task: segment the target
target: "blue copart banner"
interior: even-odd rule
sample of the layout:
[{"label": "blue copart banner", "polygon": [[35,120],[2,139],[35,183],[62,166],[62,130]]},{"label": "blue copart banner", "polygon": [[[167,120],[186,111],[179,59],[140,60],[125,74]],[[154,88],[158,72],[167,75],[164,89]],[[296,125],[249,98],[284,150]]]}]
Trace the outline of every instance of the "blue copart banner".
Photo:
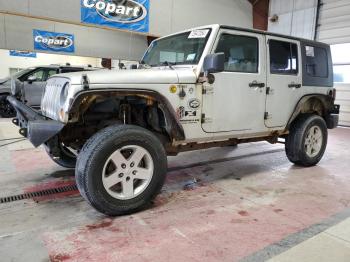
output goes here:
[{"label": "blue copart banner", "polygon": [[36,58],[37,56],[37,54],[35,52],[25,51],[10,50],[9,53],[10,56],[23,57],[32,58]]},{"label": "blue copart banner", "polygon": [[64,33],[60,33],[50,32],[38,30],[33,30],[34,45],[34,49],[37,50],[41,50],[55,52],[60,52],[73,53],[75,52],[75,48],[74,35]]},{"label": "blue copart banner", "polygon": [[94,24],[104,26],[117,28],[125,30],[145,33],[149,33],[149,12],[150,0],[81,0],[81,21],[84,23]]}]

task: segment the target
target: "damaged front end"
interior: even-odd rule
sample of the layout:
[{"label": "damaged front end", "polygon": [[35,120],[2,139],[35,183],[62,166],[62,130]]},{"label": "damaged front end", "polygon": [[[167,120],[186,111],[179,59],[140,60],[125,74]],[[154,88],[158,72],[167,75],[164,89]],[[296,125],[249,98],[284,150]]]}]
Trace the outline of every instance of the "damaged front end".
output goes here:
[{"label": "damaged front end", "polygon": [[17,113],[17,117],[11,121],[16,125],[20,127],[19,133],[23,136],[27,138],[35,147],[42,145],[55,136],[64,128],[65,124],[54,120],[48,119],[13,97],[9,96],[7,99],[9,102],[15,109]]}]

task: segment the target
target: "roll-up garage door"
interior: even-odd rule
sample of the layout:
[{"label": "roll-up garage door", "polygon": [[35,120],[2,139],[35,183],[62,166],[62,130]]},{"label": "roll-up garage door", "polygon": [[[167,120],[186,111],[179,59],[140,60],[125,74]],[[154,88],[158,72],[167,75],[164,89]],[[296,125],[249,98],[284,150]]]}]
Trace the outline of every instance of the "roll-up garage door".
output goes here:
[{"label": "roll-up garage door", "polygon": [[350,43],[350,0],[320,0],[322,4],[320,8],[319,15],[318,25],[317,30],[317,40],[330,44]]},{"label": "roll-up garage door", "polygon": [[[319,0],[322,4],[319,11],[319,17],[317,30],[316,32],[317,40],[333,45],[350,43],[350,0]],[[335,87],[337,90],[337,99],[336,103],[341,105],[340,120],[340,124],[346,126],[350,126],[350,81],[347,75],[346,80],[342,79],[338,80],[337,71],[347,71],[350,67],[350,60],[349,58],[339,64],[333,52],[335,68]],[[343,53],[344,57],[350,57],[349,55]]]}]

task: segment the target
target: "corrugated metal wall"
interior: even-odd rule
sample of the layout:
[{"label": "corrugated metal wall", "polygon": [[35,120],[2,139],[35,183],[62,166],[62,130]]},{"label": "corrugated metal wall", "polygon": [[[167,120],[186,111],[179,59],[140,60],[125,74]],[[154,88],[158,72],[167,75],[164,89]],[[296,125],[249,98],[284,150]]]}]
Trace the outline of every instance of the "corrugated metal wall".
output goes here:
[{"label": "corrugated metal wall", "polygon": [[[317,40],[330,44],[335,44],[350,43],[350,0],[322,0],[322,5],[320,9],[319,24],[317,31]],[[337,90],[337,99],[336,103],[341,104],[340,125],[350,126],[350,83],[341,84],[336,82],[335,87]]]},{"label": "corrugated metal wall", "polygon": [[[315,31],[317,4],[317,0],[270,0],[269,20],[268,29],[271,32],[300,37],[310,39],[314,39]],[[274,22],[270,20],[275,14],[278,18],[278,20]]]}]

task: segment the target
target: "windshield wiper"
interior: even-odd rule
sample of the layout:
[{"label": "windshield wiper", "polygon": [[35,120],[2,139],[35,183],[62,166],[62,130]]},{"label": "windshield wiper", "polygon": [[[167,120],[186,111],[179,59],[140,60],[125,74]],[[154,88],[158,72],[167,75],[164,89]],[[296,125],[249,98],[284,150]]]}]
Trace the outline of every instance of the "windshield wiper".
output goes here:
[{"label": "windshield wiper", "polygon": [[171,63],[167,61],[162,62],[160,65],[163,66],[168,66],[170,69],[175,70],[173,67],[173,65],[176,65],[176,63]]}]

